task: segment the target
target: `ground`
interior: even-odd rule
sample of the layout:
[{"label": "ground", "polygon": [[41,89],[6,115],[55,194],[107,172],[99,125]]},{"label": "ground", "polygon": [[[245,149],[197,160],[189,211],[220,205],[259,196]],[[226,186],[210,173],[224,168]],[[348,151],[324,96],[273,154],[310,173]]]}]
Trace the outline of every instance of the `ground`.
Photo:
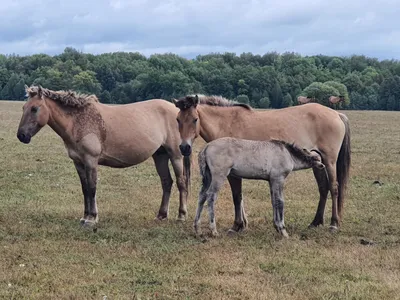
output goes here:
[{"label": "ground", "polygon": [[[23,103],[0,101],[0,298],[11,299],[272,299],[399,299],[400,291],[400,129],[398,112],[375,112],[345,111],[351,122],[353,160],[348,194],[344,207],[343,222],[339,233],[333,235],[329,230],[331,200],[328,200],[324,228],[306,229],[314,216],[318,201],[317,188],[310,169],[290,174],[285,187],[285,219],[290,239],[282,240],[273,228],[271,207],[267,183],[259,181],[244,181],[244,198],[250,226],[246,232],[233,237],[226,234],[233,221],[233,205],[227,182],[219,196],[216,207],[217,225],[221,235],[217,238],[195,239],[192,227],[200,181],[197,163],[197,154],[205,142],[197,140],[192,182],[192,194],[188,206],[189,218],[186,223],[175,222],[178,212],[178,193],[175,185],[171,199],[169,221],[159,222],[154,220],[161,198],[161,186],[151,159],[140,165],[125,169],[114,169],[103,167],[99,168],[98,201],[100,222],[97,232],[81,229],[79,220],[83,213],[83,201],[78,177],[60,139],[48,126],[36,135],[28,146],[21,143],[15,138]],[[203,232],[208,232],[206,209],[203,215]]]}]

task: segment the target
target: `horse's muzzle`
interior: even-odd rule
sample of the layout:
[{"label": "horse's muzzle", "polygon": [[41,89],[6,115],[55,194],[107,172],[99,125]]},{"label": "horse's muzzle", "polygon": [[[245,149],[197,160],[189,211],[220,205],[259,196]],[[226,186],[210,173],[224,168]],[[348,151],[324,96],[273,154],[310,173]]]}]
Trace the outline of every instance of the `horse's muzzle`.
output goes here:
[{"label": "horse's muzzle", "polygon": [[180,151],[183,156],[190,156],[192,152],[192,147],[188,144],[182,145],[182,143],[179,147]]},{"label": "horse's muzzle", "polygon": [[31,135],[22,133],[20,132],[17,133],[17,138],[18,138],[20,142],[27,144],[29,144],[31,140]]}]

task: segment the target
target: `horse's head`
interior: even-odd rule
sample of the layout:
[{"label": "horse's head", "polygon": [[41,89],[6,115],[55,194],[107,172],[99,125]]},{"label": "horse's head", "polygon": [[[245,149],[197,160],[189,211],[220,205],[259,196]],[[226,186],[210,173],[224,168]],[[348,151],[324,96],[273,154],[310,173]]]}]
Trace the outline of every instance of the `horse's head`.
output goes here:
[{"label": "horse's head", "polygon": [[178,99],[172,99],[175,106],[180,109],[177,118],[178,125],[181,139],[181,143],[179,147],[182,155],[185,156],[189,156],[192,152],[192,146],[194,139],[198,137],[200,130],[200,123],[197,108],[198,102],[199,104],[199,99],[197,95],[193,96],[188,96]]},{"label": "horse's head", "polygon": [[23,105],[23,112],[18,129],[17,134],[18,139],[23,143],[30,144],[31,139],[42,127],[46,125],[49,119],[49,110],[43,98],[42,92],[42,88],[40,86],[36,87],[29,87],[25,85],[26,95],[28,98],[27,102]]}]

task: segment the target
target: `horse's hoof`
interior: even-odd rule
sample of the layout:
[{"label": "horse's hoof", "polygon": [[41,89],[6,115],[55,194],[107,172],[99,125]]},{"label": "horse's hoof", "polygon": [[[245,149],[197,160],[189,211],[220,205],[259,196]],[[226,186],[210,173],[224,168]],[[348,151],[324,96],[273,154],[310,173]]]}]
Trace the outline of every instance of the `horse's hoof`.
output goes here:
[{"label": "horse's hoof", "polygon": [[219,234],[216,230],[211,232],[212,237],[218,237],[219,235]]},{"label": "horse's hoof", "polygon": [[230,236],[234,236],[238,234],[238,231],[235,230],[231,228],[227,231],[227,235]]},{"label": "horse's hoof", "polygon": [[95,228],[97,224],[98,223],[94,220],[85,220],[85,221],[83,225],[84,228]]},{"label": "horse's hoof", "polygon": [[81,218],[80,221],[80,225],[82,225],[82,227],[85,223],[86,219],[85,218]]},{"label": "horse's hoof", "polygon": [[311,223],[308,227],[309,229],[316,228],[317,228],[321,226],[322,228],[323,224],[324,223]]},{"label": "horse's hoof", "polygon": [[159,221],[163,221],[168,220],[168,217],[165,215],[159,215],[161,214],[157,215],[154,219],[154,220]]},{"label": "horse's hoof", "polygon": [[338,232],[339,228],[338,227],[334,225],[330,225],[329,230],[330,232],[334,233]]},{"label": "horse's hoof", "polygon": [[186,217],[182,215],[178,216],[176,220],[179,222],[185,222],[186,221]]},{"label": "horse's hoof", "polygon": [[281,233],[281,235],[285,238],[289,238],[289,236],[286,230],[287,229],[282,229],[280,233]]}]

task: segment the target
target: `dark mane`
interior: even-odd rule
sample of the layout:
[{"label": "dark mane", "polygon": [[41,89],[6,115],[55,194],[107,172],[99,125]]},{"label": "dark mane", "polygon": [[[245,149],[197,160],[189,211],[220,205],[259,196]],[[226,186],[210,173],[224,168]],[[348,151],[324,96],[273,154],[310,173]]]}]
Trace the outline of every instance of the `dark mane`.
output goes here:
[{"label": "dark mane", "polygon": [[313,156],[308,153],[304,150],[300,148],[293,143],[289,143],[281,140],[271,140],[269,141],[281,147],[285,147],[294,157],[301,161],[311,165],[315,160],[315,156]]},{"label": "dark mane", "polygon": [[27,95],[30,97],[34,97],[38,95],[42,98],[42,97],[46,97],[61,104],[62,105],[68,107],[77,108],[81,108],[86,106],[92,103],[99,102],[98,98],[94,95],[90,95],[78,93],[74,91],[68,90],[70,91],[55,91],[40,87],[41,86],[32,86],[26,89]]},{"label": "dark mane", "polygon": [[240,107],[244,108],[248,110],[252,110],[251,106],[247,104],[236,102],[238,101],[229,100],[221,96],[217,96],[213,95],[209,96],[204,95],[187,95],[176,100],[175,105],[182,110],[184,110],[196,105],[197,105],[196,100],[196,96],[198,97],[198,104],[203,105],[215,106],[222,107]]}]

